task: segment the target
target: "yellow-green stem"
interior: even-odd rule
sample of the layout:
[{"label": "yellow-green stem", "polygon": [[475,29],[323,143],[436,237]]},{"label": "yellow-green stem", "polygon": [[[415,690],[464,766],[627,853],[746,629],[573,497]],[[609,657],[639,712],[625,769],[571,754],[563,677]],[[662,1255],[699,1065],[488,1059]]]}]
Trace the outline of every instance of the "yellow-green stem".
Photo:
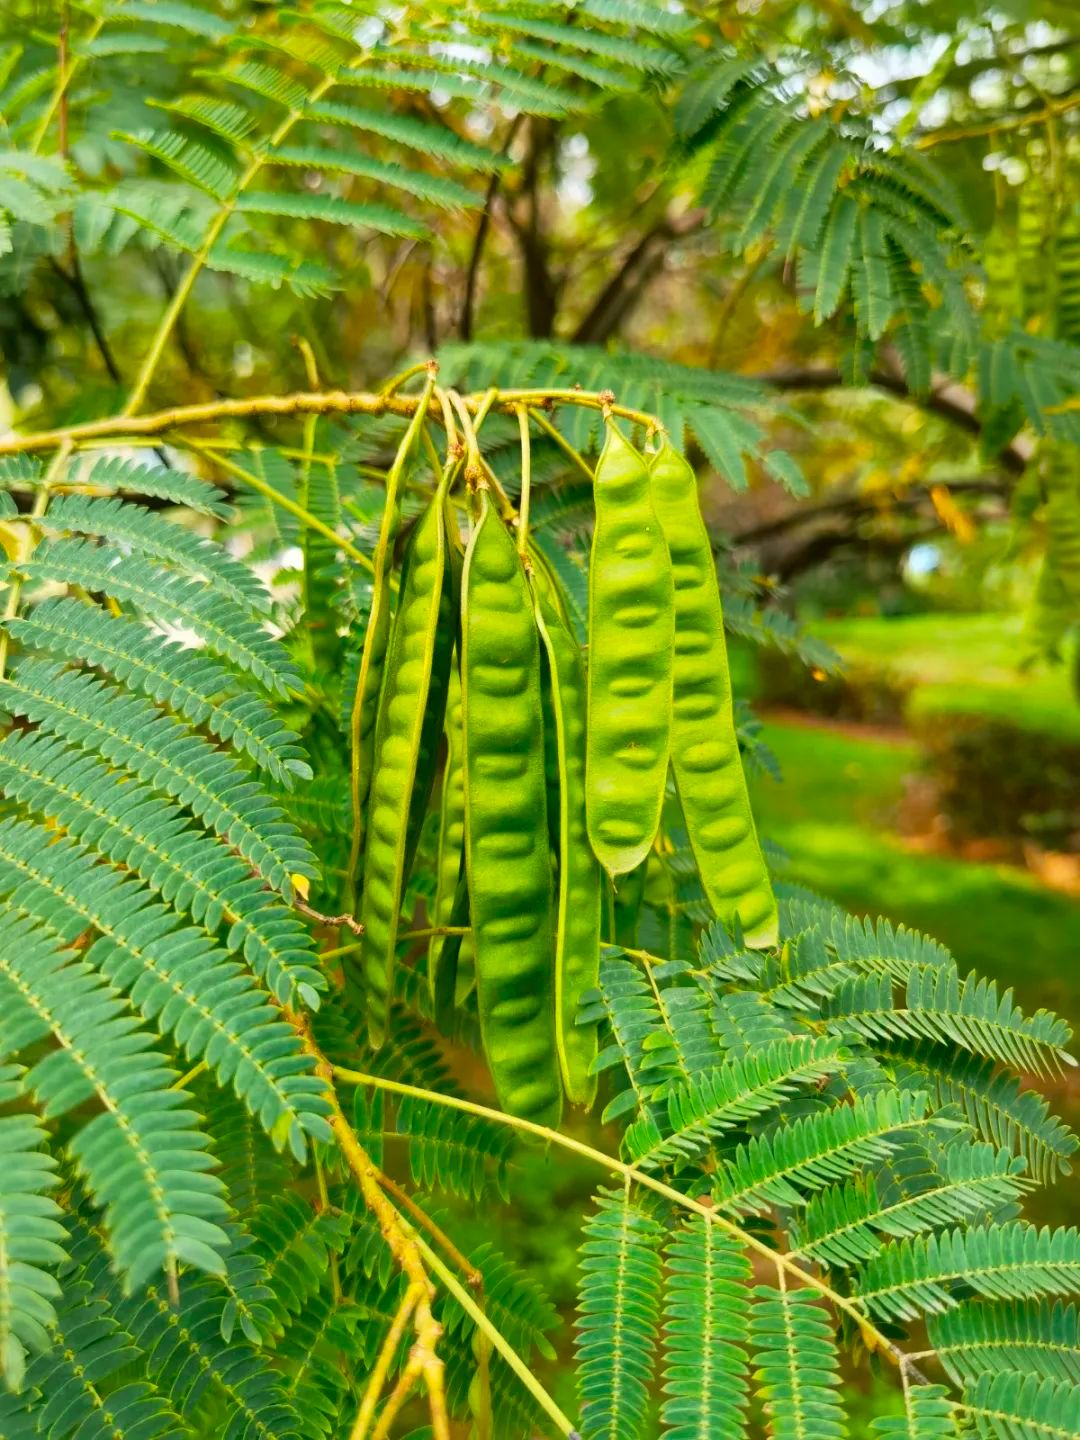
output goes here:
[{"label": "yellow-green stem", "polygon": [[[9,584],[9,589],[0,627],[0,682],[5,676],[9,644],[9,635],[6,622],[16,618],[21,597],[22,580],[14,575]],[[49,498],[50,487],[66,463],[72,448],[70,444],[61,445],[42,480],[31,510],[31,521],[42,517],[46,510]],[[35,529],[31,524],[31,541]]]},{"label": "yellow-green stem", "polygon": [[594,482],[594,472],[592,468],[576,449],[561,433],[542,411],[530,406],[528,412],[530,417],[586,476],[590,482]]},{"label": "yellow-green stem", "polygon": [[518,511],[517,548],[520,558],[525,561],[528,545],[529,519],[531,491],[531,452],[528,410],[526,406],[520,405],[516,407],[521,450],[521,486]]},{"label": "yellow-green stem", "polygon": [[358,564],[369,570],[375,569],[371,559],[346,538],[340,535],[318,517],[290,497],[285,495],[255,473],[241,466],[197,442],[188,440],[184,442],[185,448],[203,457],[243,482],[276,505],[292,514],[306,526],[315,530],[333,543]]},{"label": "yellow-green stem", "polygon": [[683,1193],[651,1174],[550,1127],[478,1103],[335,1065],[332,1069],[335,1077],[347,1083],[380,1089],[438,1104],[505,1125],[576,1153],[598,1165],[660,1195],[679,1207],[701,1216],[784,1270],[801,1284],[811,1287],[854,1321],[870,1350],[882,1350],[898,1367],[907,1364],[907,1357],[869,1319],[854,1300],[838,1293],[820,1278],[796,1265],[735,1222],[723,1216],[712,1207]]},{"label": "yellow-green stem", "polygon": [[454,1297],[479,1330],[490,1342],[538,1404],[559,1428],[562,1435],[569,1436],[576,1434],[575,1427],[502,1334],[491,1322],[469,1292],[417,1231],[411,1230],[411,1237],[421,1254],[428,1268]]},{"label": "yellow-green stem", "polygon": [[[165,348],[197,279],[243,194],[265,164],[267,152],[271,152],[281,144],[295,124],[303,118],[304,109],[291,109],[271,135],[265,150],[261,150],[252,157],[233,190],[209,224],[206,234],[179,283],[159,324],[123,410],[125,416],[134,415],[141,406]],[[323,78],[305,99],[305,107],[318,101],[336,82],[336,75]]]},{"label": "yellow-green stem", "polygon": [[350,1436],[350,1440],[366,1440],[371,1422],[392,1363],[411,1315],[423,1293],[423,1287],[414,1283],[408,1286],[393,1319],[370,1374]]}]

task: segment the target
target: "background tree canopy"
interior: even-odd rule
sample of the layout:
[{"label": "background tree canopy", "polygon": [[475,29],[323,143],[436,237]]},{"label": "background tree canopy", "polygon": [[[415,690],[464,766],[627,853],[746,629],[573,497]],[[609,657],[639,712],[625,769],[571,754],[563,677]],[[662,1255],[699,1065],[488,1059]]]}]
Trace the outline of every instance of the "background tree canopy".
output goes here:
[{"label": "background tree canopy", "polygon": [[[1080,619],[1080,32],[1066,3],[697,3],[693,0],[296,0],[6,0],[0,32],[0,1181],[0,1437],[163,1437],[711,1437],[1071,1440],[1080,1435],[1080,1239],[1057,1221],[1073,1148],[1069,1045],[1080,816],[1077,626]],[[515,920],[536,900],[549,955],[521,936],[501,951],[515,1022],[492,1001],[499,870],[475,859],[500,823]],[[638,852],[597,839],[596,757],[630,766],[611,829],[656,801]],[[617,696],[661,736],[649,765],[620,746]],[[646,537],[657,565],[629,596],[608,562]],[[512,651],[524,680],[484,691]]]},{"label": "background tree canopy", "polygon": [[[1077,441],[1075,343],[1080,335],[1074,89],[1076,47],[1065,8],[921,6],[758,5],[745,15],[692,6],[425,7],[422,55],[410,16],[383,18],[379,7],[224,7],[221,11],[148,3],[74,8],[57,41],[62,6],[7,6],[4,81],[4,343],[11,399],[45,424],[113,410],[125,399],[158,402],[304,386],[308,378],[295,338],[308,338],[325,382],[357,386],[419,353],[438,353],[454,379],[481,363],[502,378],[560,374],[587,387],[607,357],[564,353],[567,344],[644,354],[700,372],[681,376],[632,361],[626,384],[643,397],[665,388],[668,423],[687,422],[703,458],[736,488],[763,471],[794,488],[839,489],[859,522],[883,508],[908,531],[999,501],[1060,536],[1042,581],[1039,644],[1055,644],[1077,594],[1068,533],[1076,493],[1071,451],[1031,453],[1039,440]],[[852,522],[782,556],[790,572],[851,538]],[[58,43],[70,53],[63,95],[54,85]],[[857,533],[885,545],[880,524]]]}]

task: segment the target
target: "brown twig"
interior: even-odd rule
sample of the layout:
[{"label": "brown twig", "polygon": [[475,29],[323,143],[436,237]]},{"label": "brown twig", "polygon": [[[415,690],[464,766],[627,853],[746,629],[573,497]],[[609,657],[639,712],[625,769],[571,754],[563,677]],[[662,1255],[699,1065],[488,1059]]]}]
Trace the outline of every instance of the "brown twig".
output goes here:
[{"label": "brown twig", "polygon": [[380,1396],[392,1363],[409,1320],[423,1292],[421,1287],[415,1283],[407,1286],[404,1296],[394,1316],[369,1377],[353,1427],[350,1433],[350,1440],[365,1440]]},{"label": "brown twig", "polygon": [[364,935],[364,925],[348,914],[344,914],[333,916],[325,915],[311,907],[303,900],[294,897],[292,904],[295,909],[308,918],[329,928],[335,928],[346,927],[359,937]]},{"label": "brown twig", "polygon": [[468,1285],[474,1290],[481,1290],[483,1286],[483,1276],[445,1233],[412,1198],[404,1188],[383,1172],[378,1172],[378,1184],[394,1197],[398,1204],[410,1215],[413,1220],[430,1235],[443,1250],[454,1265],[463,1275]]},{"label": "brown twig", "polygon": [[423,1380],[429,1402],[434,1440],[451,1440],[446,1406],[443,1363],[436,1346],[443,1330],[432,1314],[431,1304],[435,1291],[416,1243],[406,1232],[397,1211],[387,1198],[379,1183],[379,1173],[360,1143],[342,1109],[334,1087],[332,1067],[315,1044],[305,1019],[290,1012],[289,1018],[300,1034],[305,1048],[315,1061],[316,1072],[325,1083],[327,1100],[331,1112],[329,1122],[343,1157],[359,1185],[364,1201],[377,1223],[384,1242],[409,1283],[418,1290],[414,1313],[415,1340],[410,1365]]},{"label": "brown twig", "polygon": [[[502,173],[496,169],[489,180],[468,263],[464,288],[464,297],[458,327],[460,338],[465,341],[472,340],[476,291],[483,254],[492,220],[494,203],[502,181]],[[520,112],[512,119],[499,153],[507,155],[524,119],[524,112]]]}]

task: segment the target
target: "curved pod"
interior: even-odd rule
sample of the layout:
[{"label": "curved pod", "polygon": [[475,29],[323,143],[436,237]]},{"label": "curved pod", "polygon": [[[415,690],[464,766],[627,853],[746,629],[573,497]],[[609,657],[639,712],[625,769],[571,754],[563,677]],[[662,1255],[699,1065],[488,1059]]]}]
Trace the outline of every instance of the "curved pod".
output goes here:
[{"label": "curved pod", "polygon": [[659,828],[668,768],[671,717],[674,596],[668,548],[653,506],[646,462],[609,420],[607,438],[595,471],[595,524],[590,563],[586,794],[588,833],[595,854],[611,877],[633,870],[646,856]]},{"label": "curved pod", "polygon": [[721,602],[711,546],[700,509],[694,472],[683,456],[667,443],[654,458],[650,470],[654,505],[670,550],[675,588],[675,626],[672,764],[688,834],[706,894],[716,915],[729,926],[737,917],[748,945],[767,946],[777,941],[777,908],[755,829],[736,735]]},{"label": "curved pod", "polygon": [[466,861],[481,1033],[500,1103],[508,1111],[551,1126],[559,1120],[562,1098],[556,1052],[551,915],[551,875],[546,807],[539,645],[526,578],[511,537],[484,493],[465,559],[462,605],[462,700],[464,745]]},{"label": "curved pod", "polygon": [[597,1082],[590,1069],[597,1055],[596,1025],[579,1026],[576,1022],[582,994],[598,985],[602,882],[602,874],[588,840],[585,810],[585,676],[579,646],[549,601],[535,586],[537,626],[544,652],[546,689],[545,730],[552,733],[555,786],[548,789],[549,821],[553,817],[558,864],[555,946],[555,1017],[557,1046],[564,1090],[572,1103],[589,1107],[595,1097]]},{"label": "curved pod", "polygon": [[435,751],[445,706],[452,610],[446,578],[446,537],[441,494],[415,527],[405,568],[376,725],[373,773],[369,800],[361,915],[364,932],[362,947],[370,1040],[377,1047],[384,1038],[392,983],[401,899],[415,845],[417,807],[422,797],[424,809],[433,779]]}]

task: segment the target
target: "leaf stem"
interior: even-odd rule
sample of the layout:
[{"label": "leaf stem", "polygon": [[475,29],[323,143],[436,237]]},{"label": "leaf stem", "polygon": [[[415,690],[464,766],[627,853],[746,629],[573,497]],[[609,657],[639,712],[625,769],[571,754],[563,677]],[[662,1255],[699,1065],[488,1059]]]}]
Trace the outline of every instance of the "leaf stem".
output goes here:
[{"label": "leaf stem", "polygon": [[423,1293],[423,1288],[416,1281],[407,1286],[405,1293],[393,1319],[370,1374],[350,1436],[350,1440],[366,1440],[370,1424],[392,1363],[411,1315]]},{"label": "leaf stem", "polygon": [[414,1222],[427,1232],[444,1251],[452,1263],[464,1276],[471,1289],[475,1291],[483,1286],[483,1276],[440,1227],[427,1214],[405,1189],[381,1170],[377,1175],[378,1182],[410,1216]]},{"label": "leaf stem", "polygon": [[566,1437],[577,1435],[574,1425],[536,1378],[526,1364],[487,1316],[466,1289],[419,1234],[414,1231],[412,1237],[428,1267],[506,1362],[523,1385]]},{"label": "leaf stem", "polygon": [[[290,392],[285,394],[223,399],[176,407],[141,416],[117,415],[0,441],[0,456],[54,449],[67,441],[77,448],[89,441],[156,436],[183,426],[254,417],[282,417],[311,414],[393,414],[411,418],[422,404],[427,408],[424,397],[333,390],[324,392]],[[547,401],[603,410],[605,392],[560,390],[490,391],[458,398],[467,412],[478,419],[492,408],[511,415],[523,401],[532,408]],[[661,428],[657,419],[648,413],[612,404],[611,413],[655,430]]]},{"label": "leaf stem", "polygon": [[376,1088],[442,1105],[514,1128],[578,1154],[604,1168],[653,1191],[677,1206],[704,1217],[777,1266],[800,1283],[811,1287],[851,1318],[858,1327],[869,1349],[883,1351],[898,1367],[907,1364],[907,1356],[868,1319],[855,1300],[838,1293],[819,1277],[797,1265],[709,1205],[684,1194],[656,1177],[557,1130],[472,1101],[334,1065],[332,1069],[335,1077],[347,1083]]},{"label": "leaf stem", "polygon": [[517,534],[517,551],[523,562],[527,555],[531,488],[531,452],[528,407],[519,404],[516,408],[521,448],[521,486],[518,511]]},{"label": "leaf stem", "polygon": [[184,440],[184,447],[201,456],[243,482],[276,505],[292,514],[306,526],[317,531],[364,568],[373,571],[374,565],[370,558],[349,540],[339,534],[318,517],[290,497],[279,491],[260,476],[211,449],[191,440]]},{"label": "leaf stem", "polygon": [[530,417],[586,476],[590,482],[594,481],[594,470],[576,449],[561,433],[542,411],[530,406],[528,412]]}]

